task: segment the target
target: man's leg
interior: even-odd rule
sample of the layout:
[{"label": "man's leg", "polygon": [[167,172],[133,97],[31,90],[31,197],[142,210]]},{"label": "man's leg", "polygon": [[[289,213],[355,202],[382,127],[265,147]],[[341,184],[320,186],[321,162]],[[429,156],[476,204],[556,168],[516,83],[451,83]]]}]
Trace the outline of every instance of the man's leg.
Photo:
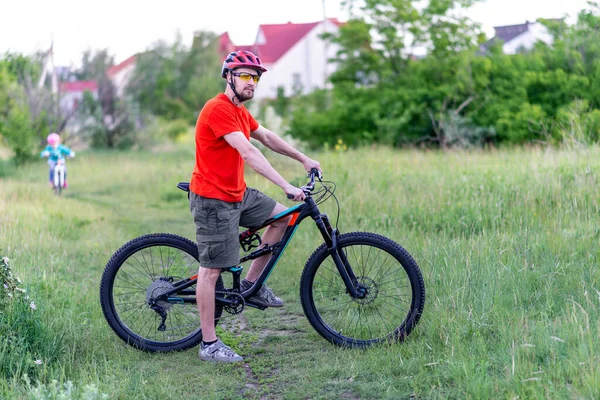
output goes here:
[{"label": "man's leg", "polygon": [[196,296],[198,309],[200,316],[200,322],[202,330],[203,342],[211,342],[217,340],[214,323],[215,305],[215,290],[216,282],[220,274],[221,270],[216,268],[207,268],[199,267],[196,289]]},{"label": "man's leg", "polygon": [[[283,235],[292,216],[284,218],[272,224],[266,228],[264,234],[260,237],[264,245],[271,245],[278,242]],[[270,257],[270,254],[266,254],[253,260],[245,279],[251,282],[255,282],[263,271]],[[270,218],[288,209],[286,207],[278,202],[269,216]]]},{"label": "man's leg", "polygon": [[[278,242],[283,235],[292,216],[281,219],[267,227],[262,236],[263,247],[268,245],[272,245]],[[270,288],[264,285],[247,301],[267,307],[281,307],[285,304],[280,298],[276,296]],[[251,265],[245,279],[241,283],[242,290],[246,290],[253,285],[263,271],[271,256],[269,253],[254,260]],[[277,202],[267,219],[287,210],[287,208]]]},{"label": "man's leg", "polygon": [[216,337],[214,316],[215,312],[215,286],[221,271],[219,268],[207,268],[199,267],[196,289],[196,296],[199,313],[203,339],[199,351],[199,358],[204,361],[223,362],[239,362],[244,359],[233,351]]}]

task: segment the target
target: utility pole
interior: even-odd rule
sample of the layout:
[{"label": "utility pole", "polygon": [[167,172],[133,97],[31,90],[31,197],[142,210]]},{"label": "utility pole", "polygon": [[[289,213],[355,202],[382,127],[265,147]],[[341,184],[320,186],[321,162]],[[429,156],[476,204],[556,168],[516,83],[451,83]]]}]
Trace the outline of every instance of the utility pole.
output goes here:
[{"label": "utility pole", "polygon": [[[324,38],[323,40],[323,44],[324,52],[323,54],[324,58],[323,63],[324,61],[323,70],[323,89],[325,89],[326,88],[327,76],[327,42]],[[323,25],[322,29],[324,35],[326,32],[326,25],[327,21],[326,14],[325,0],[322,0],[323,21]]]},{"label": "utility pole", "polygon": [[44,86],[47,75],[49,70],[51,75],[51,86],[52,92],[55,96],[58,92],[58,80],[54,63],[53,50],[53,40],[52,38],[50,48],[44,57],[42,73],[39,81],[38,82],[38,88],[42,88]]}]

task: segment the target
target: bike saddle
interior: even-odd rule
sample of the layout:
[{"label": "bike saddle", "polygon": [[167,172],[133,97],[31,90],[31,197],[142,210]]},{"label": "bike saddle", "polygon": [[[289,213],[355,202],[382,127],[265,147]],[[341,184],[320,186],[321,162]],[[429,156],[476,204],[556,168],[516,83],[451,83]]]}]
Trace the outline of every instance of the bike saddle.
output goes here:
[{"label": "bike saddle", "polygon": [[182,191],[189,192],[189,182],[180,182],[177,184],[177,188],[181,189]]}]

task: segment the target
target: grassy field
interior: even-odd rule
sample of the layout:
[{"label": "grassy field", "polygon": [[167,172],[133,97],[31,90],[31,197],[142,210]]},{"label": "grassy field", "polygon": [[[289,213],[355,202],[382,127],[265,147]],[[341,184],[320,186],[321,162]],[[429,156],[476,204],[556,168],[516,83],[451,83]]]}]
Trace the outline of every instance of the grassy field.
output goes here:
[{"label": "grassy field", "polygon": [[[304,263],[319,243],[316,228],[308,220],[301,226],[268,282],[287,304],[281,309],[247,310],[219,332],[246,360],[240,365],[213,365],[199,362],[196,349],[171,354],[147,354],[126,346],[106,324],[99,303],[99,281],[107,260],[123,243],[139,235],[155,232],[171,232],[194,240],[194,227],[185,194],[176,189],[176,182],[189,180],[194,157],[193,149],[181,147],[164,152],[82,152],[69,165],[69,189],[58,199],[46,185],[47,171],[44,163],[26,166],[0,181],[0,248],[35,299],[40,320],[56,340],[44,342],[59,349],[40,349],[40,354],[52,354],[35,368],[29,384],[21,374],[0,377],[0,398],[51,398],[70,389],[72,398],[106,395],[113,399],[239,399],[394,399],[415,398],[600,399],[600,209],[600,150],[522,150],[449,153],[369,149],[311,154],[322,162],[326,179],[336,182],[341,208],[340,231],[373,231],[394,239],[411,253],[422,269],[428,294],[424,313],[418,326],[403,344],[352,351],[335,347],[316,334],[303,316],[298,293],[299,280]],[[291,181],[303,183],[300,166],[284,159],[269,156],[275,166]],[[289,206],[280,190],[249,171],[246,182]],[[332,199],[322,207],[335,220],[337,209]]]}]

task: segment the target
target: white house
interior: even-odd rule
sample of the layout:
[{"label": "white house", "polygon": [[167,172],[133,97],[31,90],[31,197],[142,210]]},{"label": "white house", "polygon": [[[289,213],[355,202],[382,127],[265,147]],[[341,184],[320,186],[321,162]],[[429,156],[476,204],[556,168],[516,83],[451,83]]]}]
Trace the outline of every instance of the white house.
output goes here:
[{"label": "white house", "polygon": [[107,74],[110,79],[115,87],[117,96],[122,96],[125,88],[131,78],[133,73],[135,69],[136,61],[136,54],[128,58],[122,62],[108,69]]},{"label": "white house", "polygon": [[520,51],[525,50],[531,50],[534,46],[536,42],[541,41],[550,45],[553,43],[553,37],[546,27],[541,22],[531,22],[527,21],[523,24],[503,26],[494,27],[495,31],[495,35],[492,39],[482,46],[482,51],[491,45],[490,44],[499,40],[503,42],[503,52],[506,54],[515,54]]},{"label": "white house", "polygon": [[[68,114],[72,114],[78,107],[86,91],[90,92],[94,98],[98,99],[98,86],[94,79],[89,81],[60,81],[58,90],[60,94],[60,105],[62,110]],[[107,71],[107,75],[115,86],[118,97],[122,95],[126,86],[130,79],[135,68],[135,63],[136,57],[135,55],[114,66],[110,67]],[[57,74],[61,67],[56,67]]]},{"label": "white house", "polygon": [[268,72],[264,74],[255,92],[255,99],[274,98],[277,94],[278,87],[283,87],[286,97],[296,93],[307,94],[317,88],[323,88],[327,86],[326,80],[335,70],[335,65],[327,61],[336,56],[339,46],[327,42],[320,37],[324,32],[336,34],[341,24],[335,17],[317,22],[297,24],[289,22],[285,24],[274,24],[260,25],[256,37],[255,44],[247,46],[237,46],[232,43],[227,33],[221,34],[219,47],[223,56],[232,51],[239,50],[250,50],[260,57]]},{"label": "white house", "polygon": [[60,104],[61,110],[67,114],[72,114],[77,109],[83,98],[85,92],[89,91],[96,100],[98,96],[98,89],[96,81],[92,80],[90,81],[74,81],[60,82],[59,86],[60,100]]}]

